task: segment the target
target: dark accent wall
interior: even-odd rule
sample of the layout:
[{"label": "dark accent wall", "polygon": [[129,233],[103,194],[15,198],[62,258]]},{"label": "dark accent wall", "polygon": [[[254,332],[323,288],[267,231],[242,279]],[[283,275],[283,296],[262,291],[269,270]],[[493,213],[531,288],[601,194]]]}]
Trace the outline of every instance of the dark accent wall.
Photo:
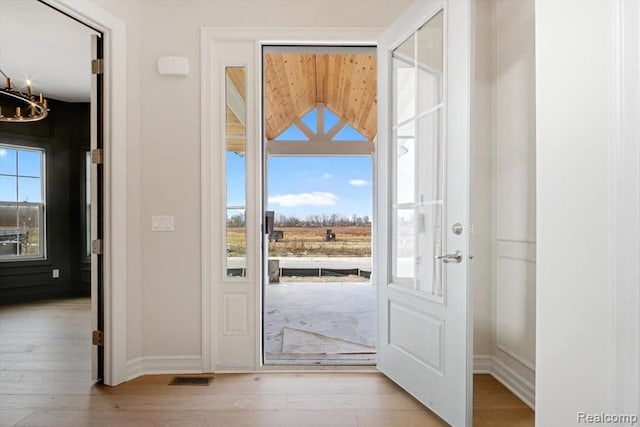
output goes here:
[{"label": "dark accent wall", "polygon": [[[0,144],[44,148],[46,164],[46,203],[45,208],[47,257],[43,260],[0,262],[0,304],[6,304],[52,298],[90,295],[90,284],[91,268],[90,261],[85,255],[85,156],[90,146],[90,103],[69,103],[51,100],[49,117],[41,121],[30,123],[0,123]],[[55,280],[52,276],[52,269],[59,269],[60,277]]]}]

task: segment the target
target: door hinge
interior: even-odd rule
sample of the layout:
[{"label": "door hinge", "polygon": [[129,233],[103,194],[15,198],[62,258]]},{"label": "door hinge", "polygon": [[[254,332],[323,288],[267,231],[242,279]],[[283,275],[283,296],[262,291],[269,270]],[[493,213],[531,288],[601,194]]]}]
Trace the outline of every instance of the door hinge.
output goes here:
[{"label": "door hinge", "polygon": [[104,160],[104,153],[103,149],[93,149],[91,152],[91,160],[93,164],[103,164]]},{"label": "door hinge", "polygon": [[92,344],[98,346],[104,346],[104,335],[103,331],[98,330],[94,330],[92,333]]},{"label": "door hinge", "polygon": [[103,59],[93,59],[91,62],[91,68],[92,74],[103,74],[104,70],[104,64]]},{"label": "door hinge", "polygon": [[103,251],[103,243],[102,239],[95,239],[97,240],[93,240],[91,246],[92,254],[98,255],[102,255]]}]

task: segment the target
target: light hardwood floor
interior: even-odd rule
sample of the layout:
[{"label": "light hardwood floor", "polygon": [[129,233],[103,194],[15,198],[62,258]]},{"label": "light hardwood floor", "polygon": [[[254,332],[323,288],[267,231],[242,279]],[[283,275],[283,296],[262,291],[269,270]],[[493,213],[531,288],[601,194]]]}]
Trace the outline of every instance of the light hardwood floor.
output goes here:
[{"label": "light hardwood floor", "polygon": [[[375,426],[422,427],[447,425],[383,375],[376,373],[340,373],[334,372],[302,373],[217,374],[209,386],[167,386],[172,376],[164,375],[142,377],[116,387],[93,385],[90,381],[89,324],[89,307],[87,299],[73,299],[12,306],[0,306],[0,425],[5,426],[228,426]],[[506,427],[533,426],[534,413],[504,387],[489,375],[474,375],[474,426]]]}]

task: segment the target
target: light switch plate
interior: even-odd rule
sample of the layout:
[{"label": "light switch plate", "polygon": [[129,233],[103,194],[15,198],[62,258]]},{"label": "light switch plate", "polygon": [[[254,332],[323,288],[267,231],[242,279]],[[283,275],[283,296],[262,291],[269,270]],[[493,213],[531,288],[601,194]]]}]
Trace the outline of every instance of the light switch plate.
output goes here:
[{"label": "light switch plate", "polygon": [[169,216],[166,215],[162,216],[151,216],[151,225],[152,231],[163,232],[174,232],[174,216]]},{"label": "light switch plate", "polygon": [[52,278],[56,279],[60,277],[59,269],[53,269],[52,272]]}]

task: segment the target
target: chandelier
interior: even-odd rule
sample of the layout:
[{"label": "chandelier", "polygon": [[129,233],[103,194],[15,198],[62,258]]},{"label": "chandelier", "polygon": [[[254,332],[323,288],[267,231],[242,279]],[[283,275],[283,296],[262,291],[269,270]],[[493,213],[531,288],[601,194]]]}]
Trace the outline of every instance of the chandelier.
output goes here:
[{"label": "chandelier", "polygon": [[[26,94],[12,86],[12,80],[0,68],[0,73],[6,78],[6,87],[0,90],[0,122],[32,122],[41,120],[48,116],[48,110],[47,101],[41,92],[38,98],[32,94],[31,82],[27,79]],[[12,111],[12,114],[8,114],[7,111]]]}]

